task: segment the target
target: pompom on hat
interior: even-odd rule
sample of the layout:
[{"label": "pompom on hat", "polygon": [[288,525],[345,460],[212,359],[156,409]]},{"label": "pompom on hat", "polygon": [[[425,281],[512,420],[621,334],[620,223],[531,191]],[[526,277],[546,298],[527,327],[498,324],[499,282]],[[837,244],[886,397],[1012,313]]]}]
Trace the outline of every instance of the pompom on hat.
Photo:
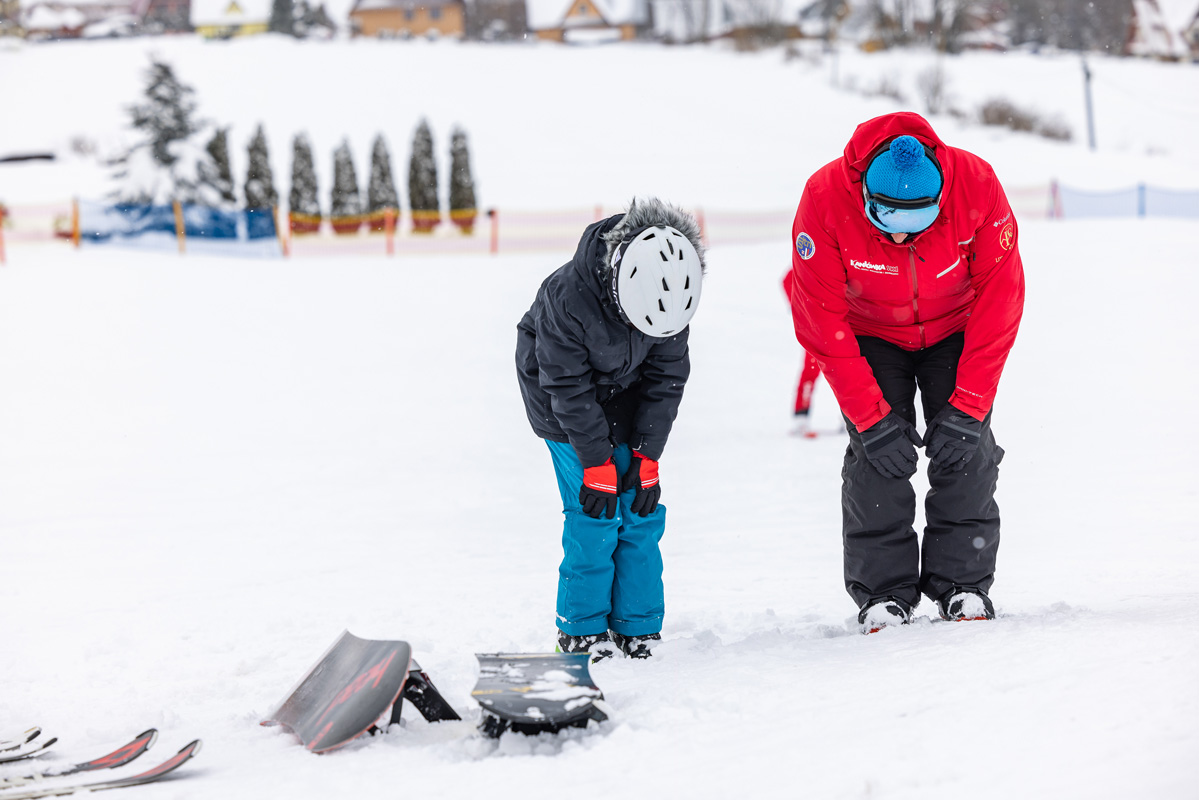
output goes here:
[{"label": "pompom on hat", "polygon": [[912,200],[935,197],[941,192],[943,180],[940,170],[926,154],[924,146],[915,137],[904,135],[893,140],[888,148],[873,159],[865,174],[865,185],[869,193],[902,200]]}]

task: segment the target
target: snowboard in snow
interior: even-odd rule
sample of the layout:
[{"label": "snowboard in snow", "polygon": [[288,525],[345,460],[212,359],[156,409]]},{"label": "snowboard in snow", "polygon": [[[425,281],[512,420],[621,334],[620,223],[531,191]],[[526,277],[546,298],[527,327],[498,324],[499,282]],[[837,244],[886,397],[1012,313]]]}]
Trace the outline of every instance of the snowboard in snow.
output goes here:
[{"label": "snowboard in snow", "polygon": [[603,707],[603,695],[589,674],[590,653],[555,653],[551,654],[476,654],[481,674],[471,694],[484,709],[480,729],[484,735],[495,738],[508,731],[531,735],[546,732],[555,733],[567,727],[586,727],[590,720],[601,722],[609,718]]},{"label": "snowboard in snow", "polygon": [[369,730],[385,711],[398,702],[410,671],[411,649],[407,642],[360,639],[346,630],[304,676],[293,690],[261,724],[266,725],[283,724],[296,734],[308,750],[319,753],[329,752],[343,746]]}]

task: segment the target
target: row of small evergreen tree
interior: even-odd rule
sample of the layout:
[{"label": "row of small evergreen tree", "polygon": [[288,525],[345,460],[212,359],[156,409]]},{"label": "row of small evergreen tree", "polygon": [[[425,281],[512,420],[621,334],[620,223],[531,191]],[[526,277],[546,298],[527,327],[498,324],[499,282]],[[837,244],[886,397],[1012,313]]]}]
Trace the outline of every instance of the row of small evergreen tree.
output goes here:
[{"label": "row of small evergreen tree", "polygon": [[[390,152],[382,134],[376,136],[372,146],[370,173],[365,194],[361,192],[349,142],[344,140],[334,153],[334,172],[329,208],[329,217],[346,217],[400,209],[400,203],[394,180]],[[427,121],[421,120],[414,135],[408,175],[409,209],[422,212],[439,212],[438,180],[432,134]],[[302,133],[293,138],[289,207],[292,213],[316,217],[322,216],[312,148],[307,136]],[[268,208],[278,204],[264,131],[260,125],[249,146],[249,164],[245,186],[245,207],[250,208]],[[451,136],[449,188],[449,210],[455,211],[476,209],[476,201],[466,133],[456,127]],[[227,151],[223,156],[227,171]]]},{"label": "row of small evergreen tree", "polygon": [[[133,128],[143,137],[119,161],[114,176],[119,183],[113,199],[122,204],[160,204],[175,201],[230,208],[239,205],[229,159],[228,128],[216,128],[202,151],[194,144],[205,126],[195,119],[194,90],[178,81],[170,65],[154,60],[147,75],[145,101],[130,108]],[[360,192],[349,144],[344,141],[334,153],[334,177],[329,217],[351,217],[400,208],[387,145],[382,135],[377,136],[372,147],[371,172],[365,198]],[[416,217],[439,218],[438,181],[432,134],[427,121],[422,120],[415,131],[409,168],[409,206]],[[279,205],[264,129],[260,124],[248,147],[249,163],[243,189],[245,209],[266,209]],[[293,138],[290,209],[293,214],[319,218],[321,211],[311,145],[302,132]],[[466,135],[456,127],[451,136],[449,199],[450,213],[474,211],[476,203]]]}]

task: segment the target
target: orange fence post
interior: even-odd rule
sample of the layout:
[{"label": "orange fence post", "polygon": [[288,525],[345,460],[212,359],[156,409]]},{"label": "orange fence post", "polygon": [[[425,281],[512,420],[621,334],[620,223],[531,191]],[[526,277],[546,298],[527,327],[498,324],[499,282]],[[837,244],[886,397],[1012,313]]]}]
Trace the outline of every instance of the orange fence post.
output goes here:
[{"label": "orange fence post", "polygon": [[709,244],[707,234],[705,220],[702,208],[697,208],[695,215],[699,229],[701,242],[707,245]]},{"label": "orange fence post", "polygon": [[79,200],[75,196],[72,200],[71,239],[73,246],[78,250],[81,238],[80,231],[80,219]]},{"label": "orange fence post", "polygon": [[273,222],[276,230],[276,235],[281,247],[281,253],[284,258],[289,257],[289,251],[288,242],[279,224],[278,205],[271,206]]},{"label": "orange fence post", "polygon": [[185,253],[185,237],[186,235],[184,221],[180,202],[176,200],[173,203],[176,231],[178,242],[179,251],[181,255]]},{"label": "orange fence post", "polygon": [[386,254],[393,257],[395,253],[395,226],[396,219],[394,210],[387,207],[384,211],[384,227],[386,242]]},{"label": "orange fence post", "polygon": [[490,252],[493,256],[498,253],[499,230],[498,221],[498,211],[494,208],[487,210],[487,214],[490,219]]},{"label": "orange fence post", "polygon": [[6,264],[6,259],[4,245],[3,229],[6,212],[6,208],[0,203],[0,265]]}]

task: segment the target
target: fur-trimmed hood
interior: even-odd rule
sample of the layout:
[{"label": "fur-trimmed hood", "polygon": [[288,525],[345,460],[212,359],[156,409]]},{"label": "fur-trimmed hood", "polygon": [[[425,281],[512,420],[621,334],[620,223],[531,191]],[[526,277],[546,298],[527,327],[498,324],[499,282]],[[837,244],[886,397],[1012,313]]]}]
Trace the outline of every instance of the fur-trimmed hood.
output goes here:
[{"label": "fur-trimmed hood", "polygon": [[676,229],[688,239],[698,254],[702,268],[706,274],[705,248],[702,242],[701,231],[694,217],[681,209],[655,198],[647,198],[640,200],[634,199],[623,217],[609,230],[601,234],[606,246],[604,257],[599,265],[599,269],[602,285],[607,286],[611,276],[611,256],[625,240],[641,229],[652,226],[668,226]]}]

